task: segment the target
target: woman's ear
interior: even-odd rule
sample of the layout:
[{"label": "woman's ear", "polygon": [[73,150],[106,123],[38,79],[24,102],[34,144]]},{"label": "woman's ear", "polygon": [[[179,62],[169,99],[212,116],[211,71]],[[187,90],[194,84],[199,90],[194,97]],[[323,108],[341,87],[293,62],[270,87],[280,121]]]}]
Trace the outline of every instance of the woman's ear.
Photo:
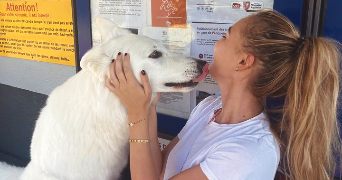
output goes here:
[{"label": "woman's ear", "polygon": [[255,56],[251,54],[247,54],[249,55],[246,55],[244,59],[239,62],[239,65],[237,69],[235,70],[237,71],[247,69],[254,65],[255,63]]},{"label": "woman's ear", "polygon": [[246,61],[246,64],[247,68],[248,68],[254,65],[255,61],[255,56],[252,54],[248,54],[245,61]]}]

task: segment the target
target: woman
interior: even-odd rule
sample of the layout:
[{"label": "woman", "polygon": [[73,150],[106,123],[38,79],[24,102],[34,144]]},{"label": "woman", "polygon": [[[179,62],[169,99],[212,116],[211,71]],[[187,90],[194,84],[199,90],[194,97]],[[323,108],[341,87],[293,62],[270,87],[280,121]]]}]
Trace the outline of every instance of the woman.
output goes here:
[{"label": "woman", "polygon": [[[130,129],[130,159],[132,179],[160,179],[226,179],[273,179],[280,160],[284,169],[291,179],[330,179],[333,175],[335,167],[333,151],[339,151],[340,144],[338,126],[336,115],[337,100],[339,92],[339,66],[338,61],[339,55],[336,43],[329,39],[313,37],[300,37],[298,32],[289,20],[275,11],[262,11],[239,21],[230,28],[226,35],[216,43],[214,51],[214,59],[209,68],[210,73],[221,89],[221,97],[209,97],[202,101],[192,112],[187,124],[175,139],[161,153],[158,146],[156,112],[155,108],[158,98],[154,99],[150,106],[151,96],[151,91],[146,72],[141,72],[142,87],[132,74],[129,63],[129,55],[119,55],[111,66],[111,75],[106,84],[108,88],[118,96],[127,108],[129,122],[134,124]],[[285,96],[285,102],[281,112],[283,118],[275,119],[265,105],[265,98]]]}]

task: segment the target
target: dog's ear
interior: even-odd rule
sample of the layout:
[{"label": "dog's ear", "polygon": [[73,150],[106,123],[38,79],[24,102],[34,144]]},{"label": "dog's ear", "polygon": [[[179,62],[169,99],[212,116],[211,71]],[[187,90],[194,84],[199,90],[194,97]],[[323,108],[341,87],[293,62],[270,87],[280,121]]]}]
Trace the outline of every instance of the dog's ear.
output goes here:
[{"label": "dog's ear", "polygon": [[96,18],[96,24],[100,32],[101,36],[101,41],[104,42],[107,40],[112,38],[116,36],[120,36],[129,34],[133,34],[130,31],[125,29],[121,28],[118,26],[113,22],[105,18],[99,17],[100,18]]},{"label": "dog's ear", "polygon": [[106,73],[107,65],[110,64],[111,59],[109,59],[108,55],[107,57],[104,53],[99,47],[94,47],[85,53],[81,60],[80,65],[83,71],[84,70],[88,70],[95,74],[97,76],[101,78],[104,77],[103,74]]}]

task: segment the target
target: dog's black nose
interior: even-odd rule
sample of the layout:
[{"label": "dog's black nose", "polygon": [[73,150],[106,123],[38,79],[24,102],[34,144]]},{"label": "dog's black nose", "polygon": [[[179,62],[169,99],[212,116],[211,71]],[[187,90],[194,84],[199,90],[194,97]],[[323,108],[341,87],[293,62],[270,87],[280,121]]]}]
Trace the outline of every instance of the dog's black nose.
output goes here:
[{"label": "dog's black nose", "polygon": [[201,73],[204,66],[205,66],[207,62],[202,60],[196,60],[197,66],[197,68]]}]

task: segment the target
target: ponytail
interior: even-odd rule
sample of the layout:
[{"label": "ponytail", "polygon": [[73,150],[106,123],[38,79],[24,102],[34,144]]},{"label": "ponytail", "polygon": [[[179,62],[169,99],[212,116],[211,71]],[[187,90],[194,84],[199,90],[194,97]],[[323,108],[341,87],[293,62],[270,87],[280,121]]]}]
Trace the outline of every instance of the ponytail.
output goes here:
[{"label": "ponytail", "polygon": [[252,85],[252,91],[256,97],[263,98],[285,96],[284,106],[280,109],[283,116],[278,120],[274,120],[272,112],[278,112],[265,109],[270,118],[271,129],[280,144],[282,160],[282,168],[291,179],[302,180],[320,180],[331,179],[335,170],[334,152],[340,153],[341,149],[339,129],[337,118],[337,106],[339,91],[339,60],[340,56],[338,43],[331,39],[311,37],[300,38],[299,33],[292,23],[285,17],[275,11],[266,10],[247,17],[246,27],[241,32],[244,39],[242,46],[243,51],[253,54],[260,63],[257,76]]},{"label": "ponytail", "polygon": [[298,55],[294,61],[297,61],[291,83],[289,85],[286,96],[281,128],[285,133],[286,146],[284,156],[286,160],[287,168],[294,179],[331,179],[334,173],[335,163],[333,152],[340,152],[340,142],[339,127],[337,119],[337,101],[339,93],[339,56],[337,43],[330,39],[311,37],[307,37],[299,51]]}]

